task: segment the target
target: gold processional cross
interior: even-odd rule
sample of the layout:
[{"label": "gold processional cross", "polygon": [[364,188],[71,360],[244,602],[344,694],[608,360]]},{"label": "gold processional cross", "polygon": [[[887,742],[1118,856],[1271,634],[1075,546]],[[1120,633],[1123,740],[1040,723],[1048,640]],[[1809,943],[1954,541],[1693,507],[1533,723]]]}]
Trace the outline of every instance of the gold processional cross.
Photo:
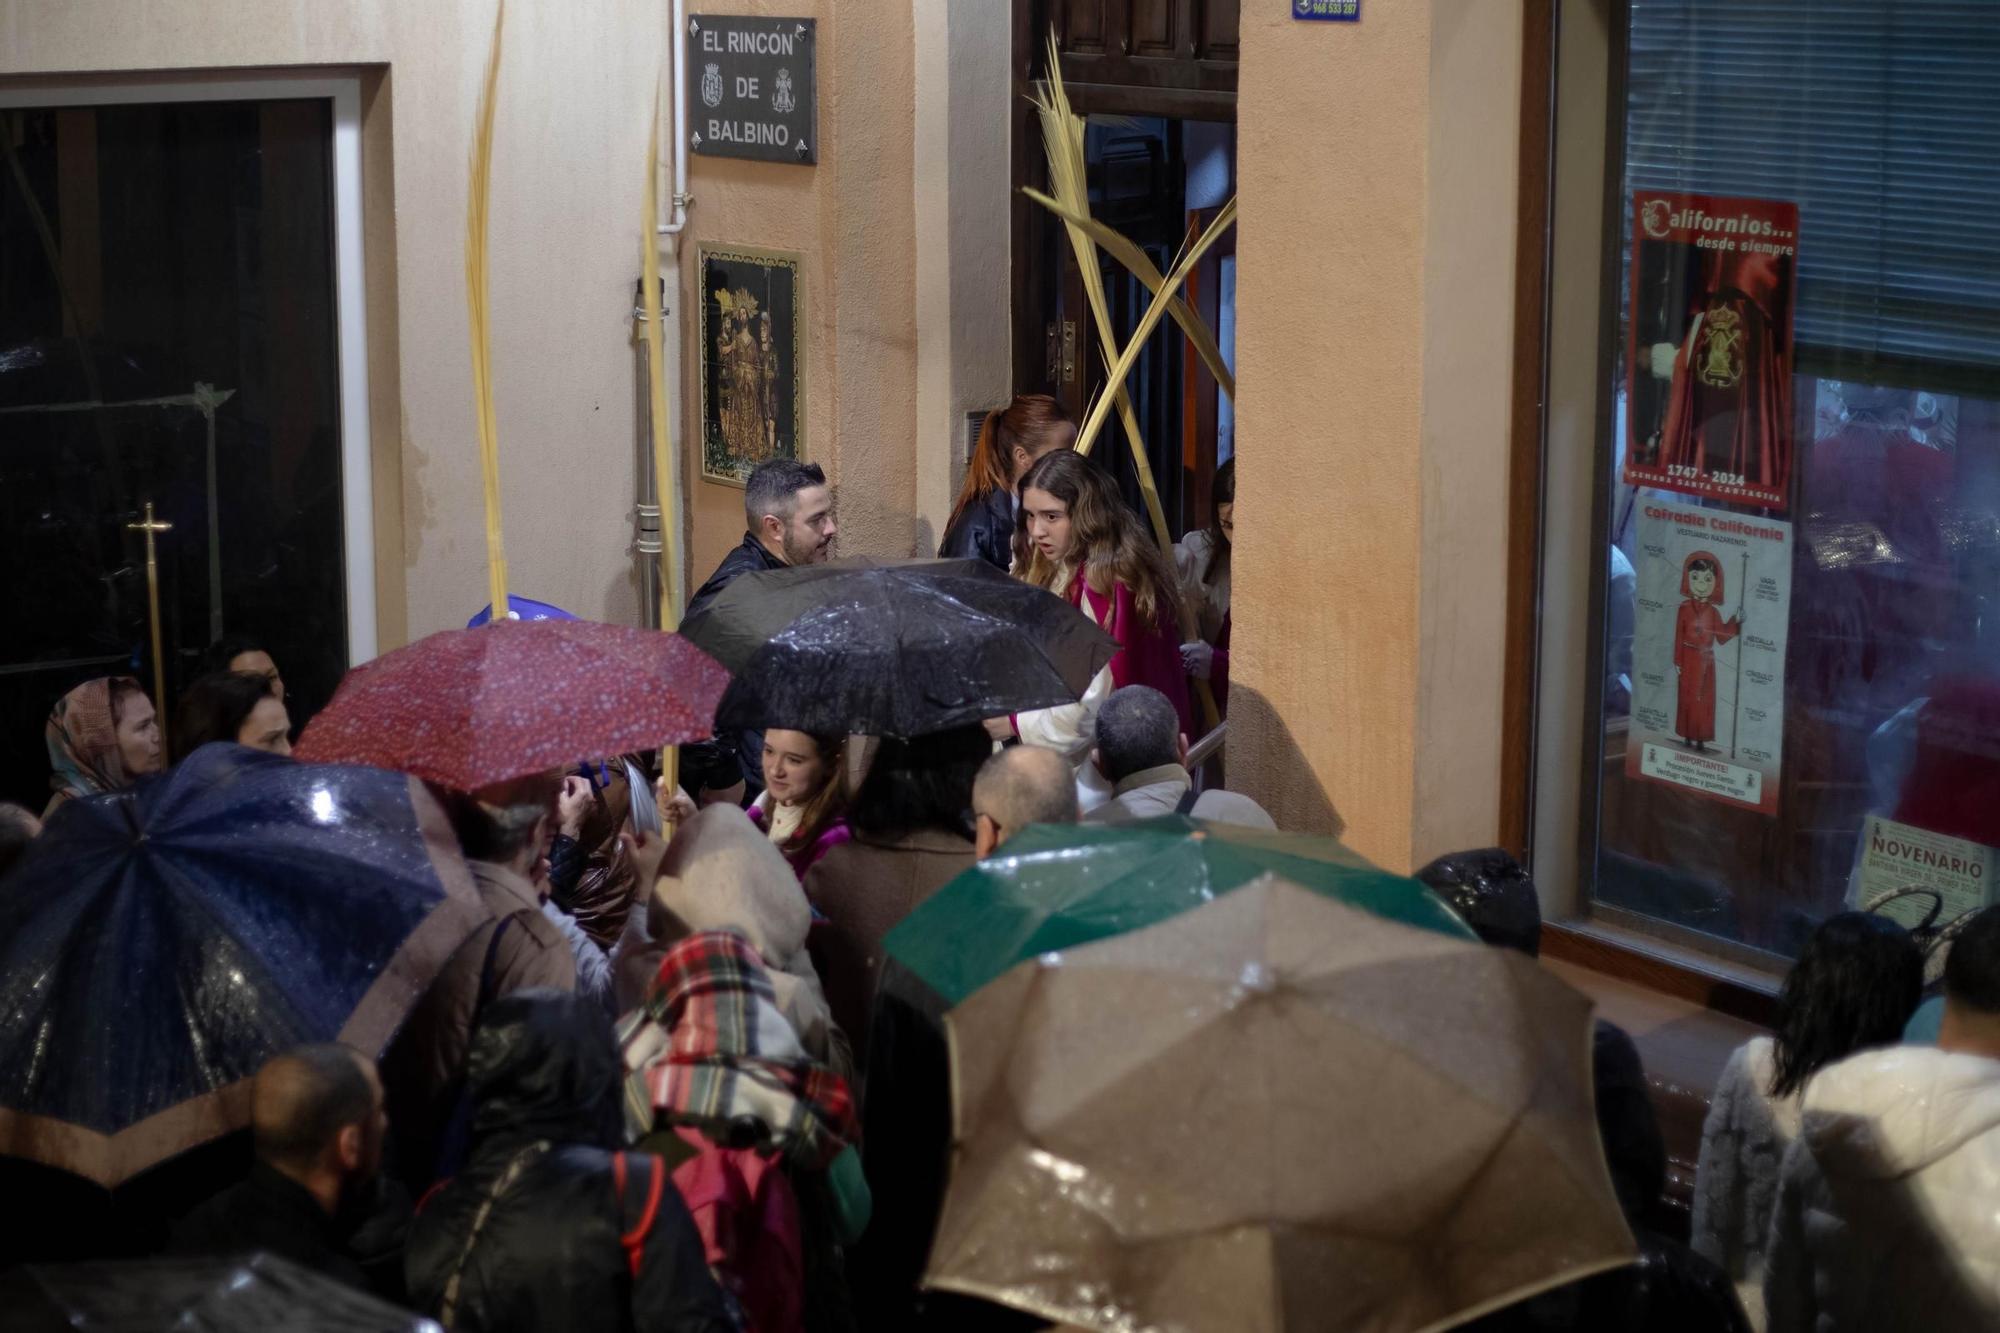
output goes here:
[{"label": "gold processional cross", "polygon": [[156,709],[163,718],[167,704],[166,698],[162,632],[160,617],[156,534],[171,531],[173,524],[156,519],[153,504],[150,500],[145,503],[143,520],[125,525],[128,530],[141,531],[145,537],[147,577]]}]

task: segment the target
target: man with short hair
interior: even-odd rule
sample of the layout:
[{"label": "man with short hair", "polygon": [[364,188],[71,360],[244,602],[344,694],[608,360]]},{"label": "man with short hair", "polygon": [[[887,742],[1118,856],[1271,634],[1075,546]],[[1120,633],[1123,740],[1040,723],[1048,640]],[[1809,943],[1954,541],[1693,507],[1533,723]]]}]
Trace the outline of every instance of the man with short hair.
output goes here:
[{"label": "man with short hair", "polygon": [[1028,824],[1075,824],[1079,817],[1073,767],[1060,751],[1022,743],[1004,748],[985,761],[976,777],[972,793],[972,808],[976,819],[975,856],[983,860]]},{"label": "man with short hair", "polygon": [[824,562],[830,558],[837,531],[831,494],[820,465],[779,458],[761,464],[748,476],[745,492],[746,533],[742,542],[730,552],[689,601],[684,618],[700,613],[730,582],[743,573]]},{"label": "man with short hair", "polygon": [[1177,813],[1201,819],[1275,830],[1275,821],[1247,796],[1218,789],[1194,793],[1192,776],[1186,766],[1188,743],[1174,706],[1162,692],[1144,685],[1129,685],[1112,692],[1098,710],[1092,761],[1114,789],[1114,797],[1085,816],[1089,822],[1122,823]]},{"label": "man with short hair", "polygon": [[398,1143],[397,1168],[404,1181],[419,1190],[455,1164],[442,1159],[463,1149],[462,1082],[473,1030],[484,1007],[501,996],[534,986],[574,992],[578,980],[574,954],[561,929],[541,911],[547,883],[536,884],[531,877],[556,828],[560,776],[537,774],[466,793],[436,792],[445,804],[489,919],[460,944],[413,1010],[383,1060]]},{"label": "man with short hair", "polygon": [[1900,1046],[1865,1051],[1818,1071],[1804,1091],[1801,1133],[1785,1157],[1773,1221],[1765,1292],[1771,1333],[1834,1333],[1846,1330],[1917,1330],[1940,1333],[2000,1328],[2000,1214],[1992,1184],[2000,1178],[2000,905],[1985,907],[1952,942],[1945,970],[1945,1009],[1936,1047]]},{"label": "man with short hair", "polygon": [[[690,599],[681,624],[706,609],[731,581],[743,574],[828,561],[837,532],[832,497],[820,465],[777,458],[758,465],[749,476],[745,490],[746,534]],[[688,791],[701,804],[747,801],[762,791],[762,732],[744,732],[682,747],[682,771],[689,775]]]},{"label": "man with short hair", "polygon": [[371,1059],[346,1046],[327,1043],[299,1047],[268,1060],[254,1078],[251,1090],[251,1126],[256,1159],[249,1178],[208,1200],[188,1216],[175,1232],[174,1248],[182,1253],[237,1254],[265,1251],[352,1286],[380,1292],[394,1281],[371,1281],[347,1244],[355,1209],[379,1171],[387,1121],[382,1087]]}]

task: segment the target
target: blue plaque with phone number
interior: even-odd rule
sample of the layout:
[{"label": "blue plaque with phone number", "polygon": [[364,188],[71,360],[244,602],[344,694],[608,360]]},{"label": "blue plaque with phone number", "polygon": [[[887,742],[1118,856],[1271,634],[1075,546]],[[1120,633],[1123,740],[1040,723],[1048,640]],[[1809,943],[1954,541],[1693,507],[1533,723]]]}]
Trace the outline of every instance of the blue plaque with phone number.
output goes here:
[{"label": "blue plaque with phone number", "polygon": [[1360,0],[1292,0],[1292,10],[1294,18],[1300,20],[1335,21],[1358,21],[1360,14]]}]

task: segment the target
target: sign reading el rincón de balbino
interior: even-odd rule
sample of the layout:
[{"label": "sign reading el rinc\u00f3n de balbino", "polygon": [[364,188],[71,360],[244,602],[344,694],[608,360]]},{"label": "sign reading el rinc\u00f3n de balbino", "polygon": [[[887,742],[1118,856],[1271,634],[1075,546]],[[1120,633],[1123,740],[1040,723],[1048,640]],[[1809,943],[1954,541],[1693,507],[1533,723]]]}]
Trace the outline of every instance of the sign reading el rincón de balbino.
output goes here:
[{"label": "sign reading el rinc\u00f3n de balbino", "polygon": [[697,154],[796,164],[815,164],[818,157],[815,90],[816,21],[809,18],[776,18],[703,14],[690,16],[686,33],[688,146]]}]

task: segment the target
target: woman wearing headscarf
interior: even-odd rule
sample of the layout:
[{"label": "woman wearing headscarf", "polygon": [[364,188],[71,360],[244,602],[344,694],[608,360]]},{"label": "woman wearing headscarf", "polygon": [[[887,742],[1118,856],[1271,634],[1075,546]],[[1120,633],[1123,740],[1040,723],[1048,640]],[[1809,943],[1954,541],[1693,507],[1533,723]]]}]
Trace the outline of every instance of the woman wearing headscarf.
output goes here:
[{"label": "woman wearing headscarf", "polygon": [[45,820],[69,800],[121,790],[132,785],[138,778],[160,772],[165,765],[161,734],[154,705],[136,679],[128,677],[104,677],[86,681],[65,694],[54,706],[45,728],[54,794],[43,814]]}]

